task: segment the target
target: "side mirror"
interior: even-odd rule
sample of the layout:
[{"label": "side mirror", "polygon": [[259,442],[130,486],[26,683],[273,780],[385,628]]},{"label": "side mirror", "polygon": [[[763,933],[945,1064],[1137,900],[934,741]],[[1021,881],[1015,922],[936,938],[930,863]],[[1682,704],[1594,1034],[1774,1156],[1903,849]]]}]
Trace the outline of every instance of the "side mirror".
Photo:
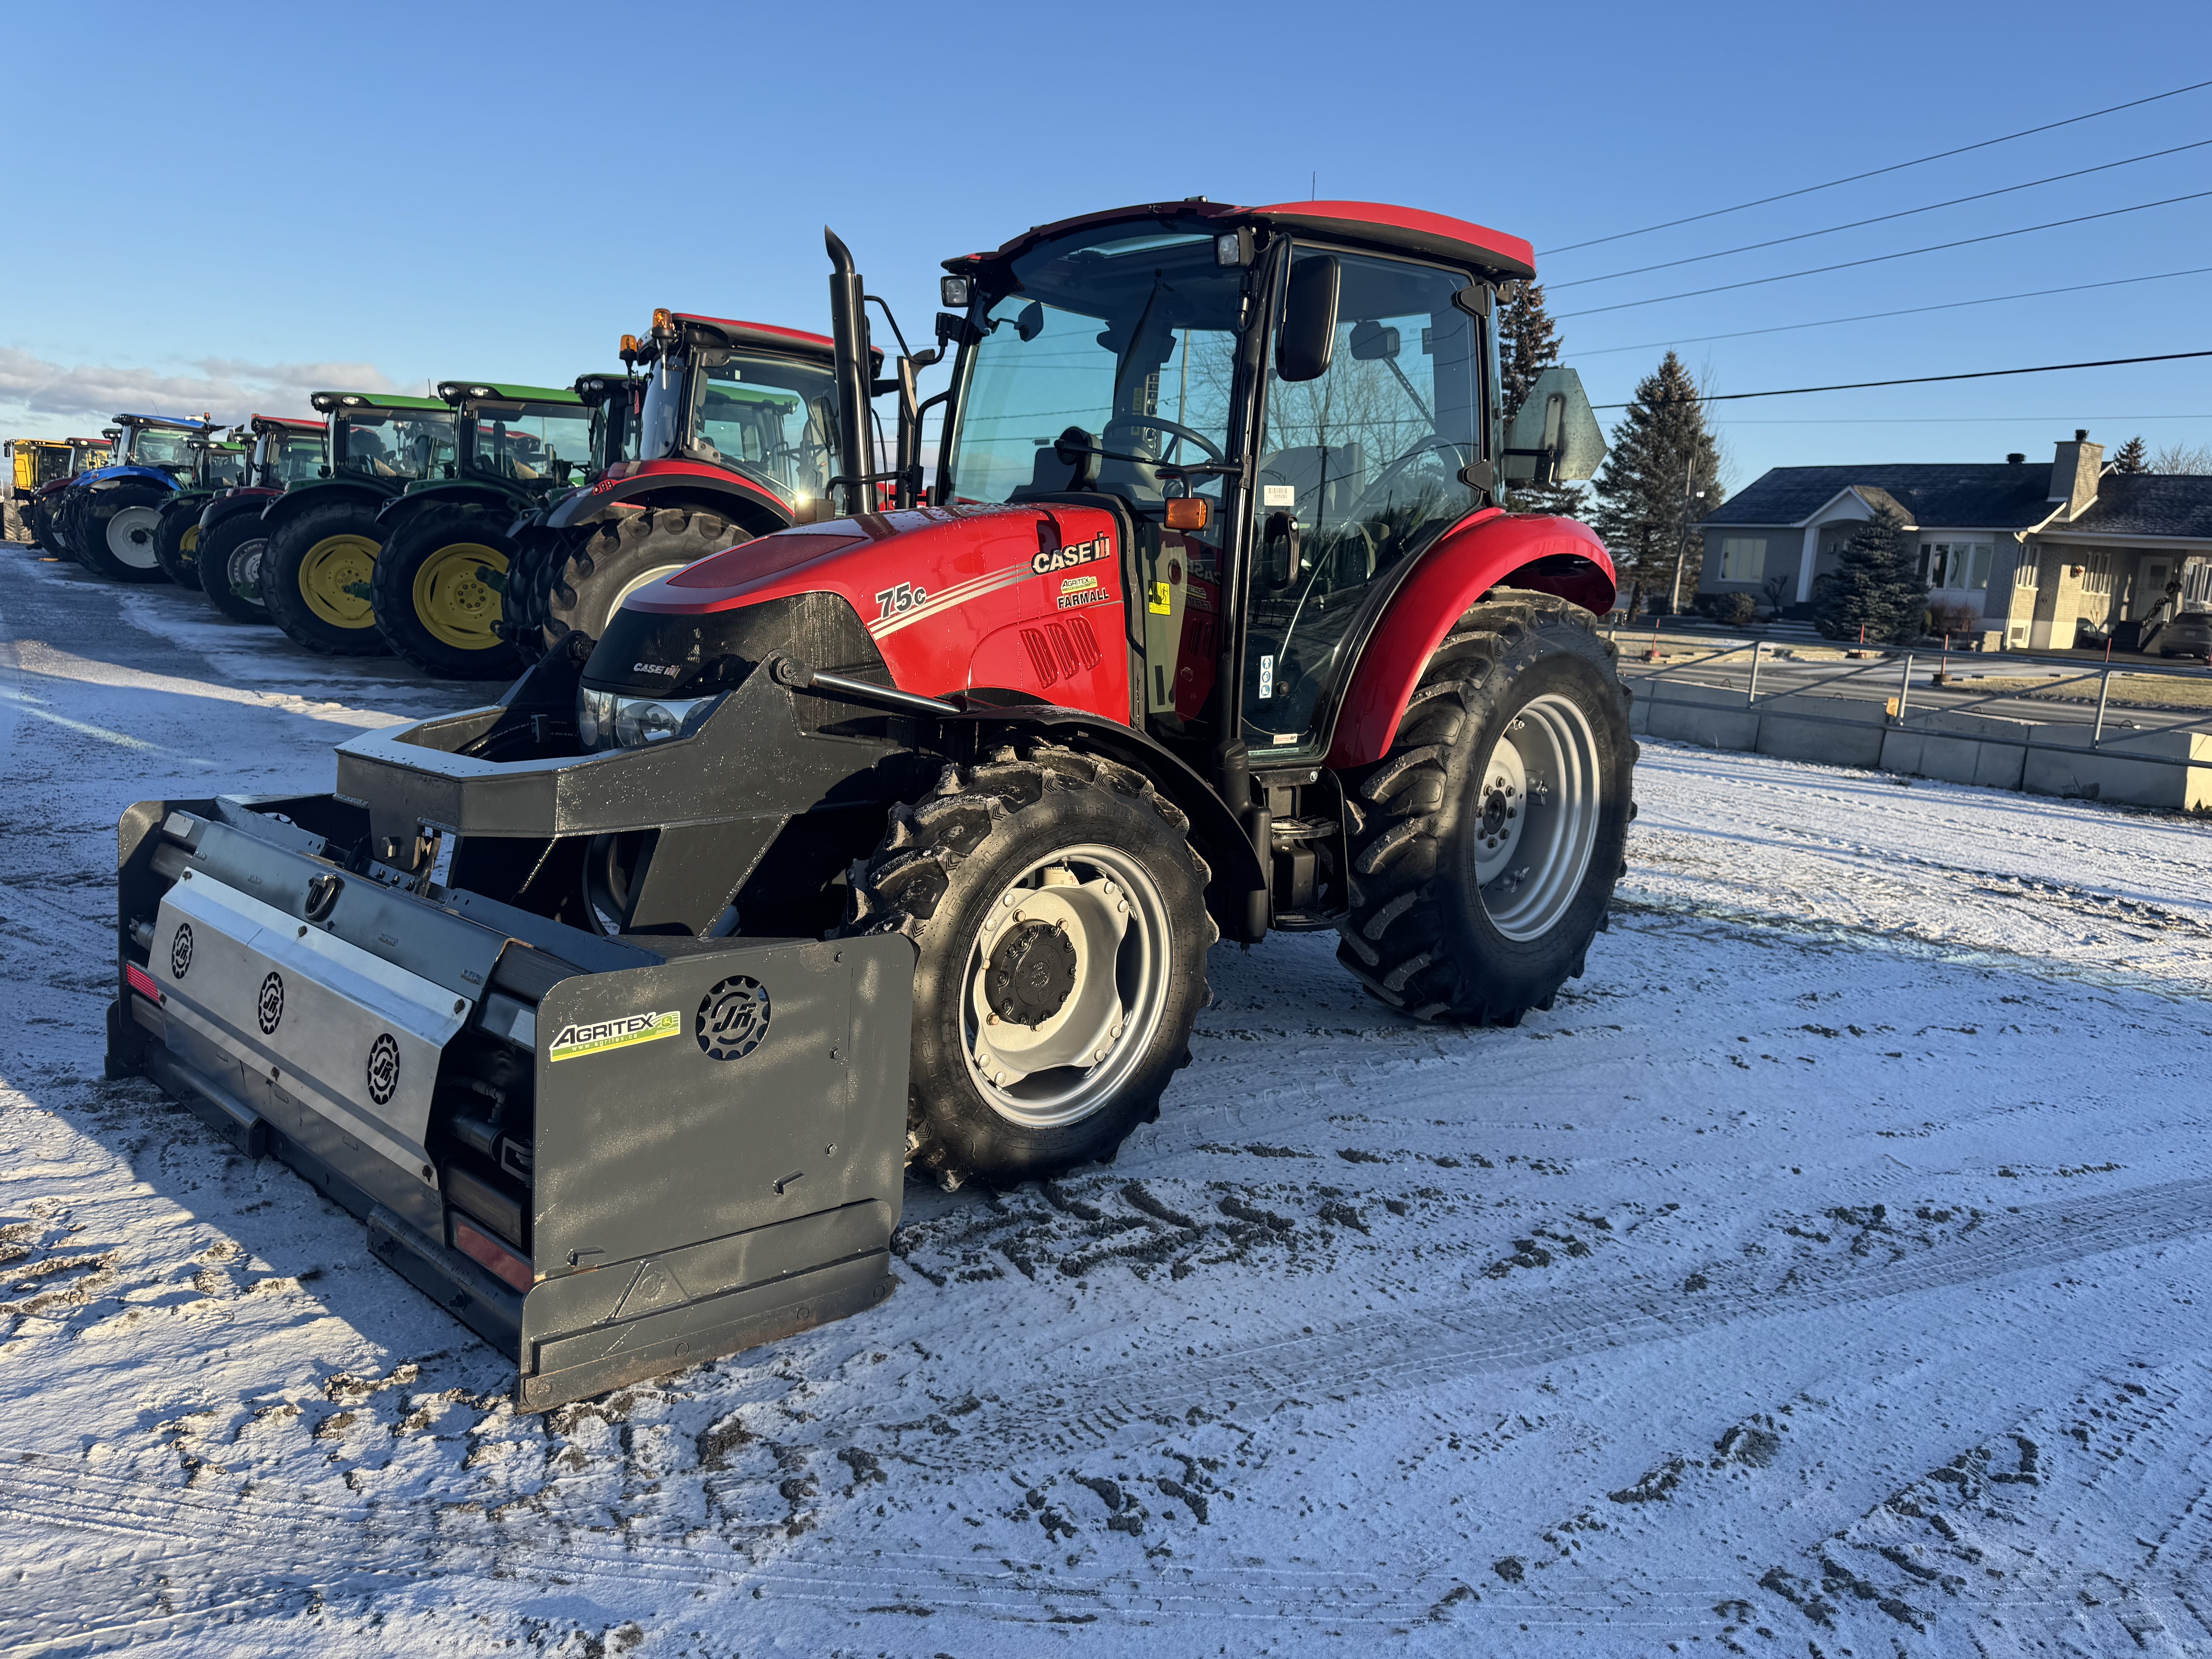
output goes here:
[{"label": "side mirror", "polygon": [[1506,482],[1544,483],[1592,479],[1607,453],[1603,434],[1575,369],[1555,366],[1542,371],[1525,398],[1507,433],[1503,468]]},{"label": "side mirror", "polygon": [[1397,328],[1368,319],[1355,324],[1350,337],[1350,347],[1354,359],[1360,361],[1396,360],[1401,350],[1401,333]]},{"label": "side mirror", "polygon": [[1015,320],[1015,328],[1019,337],[1025,343],[1032,341],[1042,332],[1044,325],[1043,310],[1040,302],[1033,301],[1018,313]]},{"label": "side mirror", "polygon": [[1326,374],[1331,363],[1340,289],[1340,264],[1335,256],[1307,254],[1298,258],[1291,266],[1277,343],[1275,368],[1278,378],[1286,382],[1311,381]]}]

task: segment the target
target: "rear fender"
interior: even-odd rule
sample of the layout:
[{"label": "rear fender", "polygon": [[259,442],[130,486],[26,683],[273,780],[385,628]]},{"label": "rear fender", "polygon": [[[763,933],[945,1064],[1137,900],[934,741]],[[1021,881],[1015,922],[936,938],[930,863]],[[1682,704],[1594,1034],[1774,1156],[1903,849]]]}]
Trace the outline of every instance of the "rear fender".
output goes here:
[{"label": "rear fender", "polygon": [[1553,593],[1600,616],[1610,610],[1617,590],[1613,564],[1596,533],[1576,520],[1506,514],[1492,509],[1476,515],[1449,532],[1425,553],[1396,588],[1367,637],[1339,710],[1325,764],[1334,770],[1369,764],[1386,754],[1427,663],[1457,619],[1492,589],[1503,586]]},{"label": "rear fender", "polygon": [[718,513],[758,537],[787,526],[794,520],[792,507],[771,492],[722,469],[688,461],[649,461],[623,477],[607,476],[552,504],[545,519],[550,528],[561,529],[601,522],[621,516],[624,508],[701,507]]},{"label": "rear fender", "polygon": [[149,483],[167,493],[174,493],[181,488],[177,480],[166,471],[151,467],[125,466],[105,470],[96,476],[87,487],[91,493],[101,493],[125,485]]},{"label": "rear fender", "polygon": [[295,485],[268,504],[261,516],[271,533],[309,510],[333,502],[351,501],[372,514],[378,512],[385,502],[398,494],[398,490],[356,478],[331,478]]},{"label": "rear fender", "polygon": [[282,495],[278,490],[254,487],[237,489],[213,499],[203,507],[198,522],[203,534],[235,517],[260,517],[264,508]]},{"label": "rear fender", "polygon": [[389,534],[420,510],[432,506],[455,506],[489,509],[503,522],[508,514],[528,507],[531,500],[524,492],[506,490],[478,481],[456,480],[428,483],[410,489],[384,502],[378,511],[379,522]]},{"label": "rear fender", "polygon": [[1267,886],[1259,859],[1237,817],[1206,781],[1178,757],[1148,736],[1095,713],[1055,706],[1027,705],[975,710],[945,722],[949,735],[964,726],[975,731],[976,752],[1024,736],[1041,737],[1119,762],[1142,773],[1189,818],[1191,843],[1211,868],[1206,902],[1225,938],[1242,939],[1246,933],[1247,896]]}]

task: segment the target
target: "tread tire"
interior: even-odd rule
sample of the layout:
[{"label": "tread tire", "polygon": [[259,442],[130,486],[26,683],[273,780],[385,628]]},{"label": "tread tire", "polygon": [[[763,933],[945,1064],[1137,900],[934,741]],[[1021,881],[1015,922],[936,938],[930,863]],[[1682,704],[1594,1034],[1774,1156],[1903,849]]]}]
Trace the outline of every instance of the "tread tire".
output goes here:
[{"label": "tread tire", "polygon": [[441,678],[508,680],[517,676],[522,666],[512,645],[495,634],[486,647],[469,650],[439,639],[420,616],[415,602],[414,580],[419,568],[442,549],[459,542],[479,544],[504,554],[513,572],[520,550],[502,528],[513,517],[477,506],[454,505],[422,507],[392,531],[376,559],[371,586],[375,626],[392,653],[428,675]]},{"label": "tread tire", "polygon": [[[1340,929],[1339,961],[1376,998],[1420,1018],[1512,1026],[1531,1008],[1548,1009],[1563,983],[1583,974],[1589,942],[1601,927],[1623,862],[1638,747],[1629,734],[1629,691],[1617,676],[1617,647],[1596,635],[1590,613],[1554,595],[1500,588],[1459,617],[1424,670],[1389,752],[1380,763],[1345,774],[1349,835],[1351,915]],[[1479,820],[1465,808],[1476,799],[1476,775],[1520,708],[1545,693],[1570,696],[1589,720],[1596,743],[1601,792],[1595,841],[1574,896],[1552,927],[1531,940],[1510,939],[1491,924],[1460,838]]]},{"label": "tread tire", "polygon": [[582,544],[556,544],[549,554],[544,574],[532,590],[542,597],[543,611],[538,621],[548,651],[574,631],[595,641],[602,636],[619,596],[647,575],[683,568],[712,554],[751,539],[750,534],[719,514],[702,508],[665,507],[623,514],[599,526]]},{"label": "tread tire", "polygon": [[[201,581],[196,558],[197,530],[207,499],[203,496],[173,501],[163,510],[155,536],[155,552],[158,562],[173,583],[189,591],[198,590]],[[187,548],[187,540],[195,544]]]},{"label": "tread tire", "polygon": [[301,569],[306,554],[326,538],[341,534],[357,535],[382,545],[383,532],[373,506],[355,501],[335,501],[308,507],[276,526],[269,535],[269,546],[264,556],[262,590],[269,619],[301,647],[320,655],[343,657],[381,655],[389,648],[374,622],[361,628],[341,628],[315,614],[300,587]]},{"label": "tread tire", "polygon": [[239,513],[222,520],[204,533],[195,556],[200,575],[200,590],[216,611],[234,622],[266,625],[271,622],[264,605],[240,592],[230,584],[229,573],[232,558],[251,543],[260,541],[264,559],[267,537],[258,514]]},{"label": "tread tire", "polygon": [[170,580],[157,559],[143,568],[126,563],[110,552],[106,541],[109,520],[125,509],[162,507],[172,493],[151,483],[137,480],[98,492],[83,490],[70,508],[70,545],[79,563],[94,574],[108,580],[136,585],[165,582]]},{"label": "tread tire", "polygon": [[[1188,1039],[1198,1012],[1207,1004],[1206,954],[1219,937],[1203,896],[1211,872],[1188,841],[1188,819],[1134,769],[1057,745],[1035,744],[1020,754],[1006,747],[970,769],[948,766],[927,796],[896,808],[877,851],[854,865],[848,934],[899,932],[916,947],[908,1115],[908,1162],[951,1188],[970,1177],[998,1188],[1052,1176],[1085,1162],[1109,1162],[1137,1125],[1157,1119],[1160,1097],[1176,1071],[1190,1061]],[[1054,1128],[1029,1128],[994,1111],[969,1078],[963,1031],[965,964],[981,914],[1017,873],[1056,849],[1085,842],[1106,844],[1141,858],[1169,912],[1170,987],[1146,1052],[1119,1092],[1085,1118]]]}]

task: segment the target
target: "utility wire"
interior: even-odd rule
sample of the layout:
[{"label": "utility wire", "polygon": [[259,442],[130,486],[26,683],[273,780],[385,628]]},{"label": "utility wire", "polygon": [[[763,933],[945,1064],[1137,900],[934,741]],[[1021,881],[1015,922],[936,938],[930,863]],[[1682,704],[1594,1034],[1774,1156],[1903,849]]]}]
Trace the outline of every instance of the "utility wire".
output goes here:
[{"label": "utility wire", "polygon": [[1599,276],[1547,285],[1549,291],[1661,270],[1831,234],[2003,195],[2212,145],[2211,138],[1996,189],[1819,229]]},{"label": "utility wire", "polygon": [[1565,361],[1578,361],[1583,358],[1788,331],[1980,306],[2033,297],[2042,297],[2202,274],[2212,274],[2212,265],[2168,272],[1953,302],[1698,337],[1687,337],[1571,353]]},{"label": "utility wire", "polygon": [[[1748,392],[1703,395],[1692,398],[1656,399],[1644,406],[1651,408],[1838,391],[1971,380],[2100,367],[2120,366],[2166,361],[2212,357],[2212,349],[2126,358],[1915,377]],[[1594,409],[1624,409],[1631,406],[1629,402],[1592,405]]]},{"label": "utility wire", "polygon": [[1542,251],[1541,257],[1594,246],[1720,216],[1923,165],[2199,90],[2212,86],[2211,79],[2010,134],[1812,185],[1626,232]]},{"label": "utility wire", "polygon": [[1596,314],[1738,289],[1894,260],[1924,253],[1980,244],[2046,229],[2092,222],[2210,196],[2212,191],[2203,191],[2173,198],[1996,233],[1787,273],[1559,314],[1559,319]]}]

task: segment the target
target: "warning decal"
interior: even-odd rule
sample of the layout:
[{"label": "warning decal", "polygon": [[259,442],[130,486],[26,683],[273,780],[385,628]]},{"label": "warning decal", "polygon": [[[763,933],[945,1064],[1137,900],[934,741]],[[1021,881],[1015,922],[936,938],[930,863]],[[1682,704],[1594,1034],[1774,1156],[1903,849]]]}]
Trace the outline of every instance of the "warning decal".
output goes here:
[{"label": "warning decal", "polygon": [[554,1037],[548,1054],[552,1062],[678,1036],[682,1028],[682,1017],[677,1010],[623,1017],[587,1024],[568,1024]]}]

